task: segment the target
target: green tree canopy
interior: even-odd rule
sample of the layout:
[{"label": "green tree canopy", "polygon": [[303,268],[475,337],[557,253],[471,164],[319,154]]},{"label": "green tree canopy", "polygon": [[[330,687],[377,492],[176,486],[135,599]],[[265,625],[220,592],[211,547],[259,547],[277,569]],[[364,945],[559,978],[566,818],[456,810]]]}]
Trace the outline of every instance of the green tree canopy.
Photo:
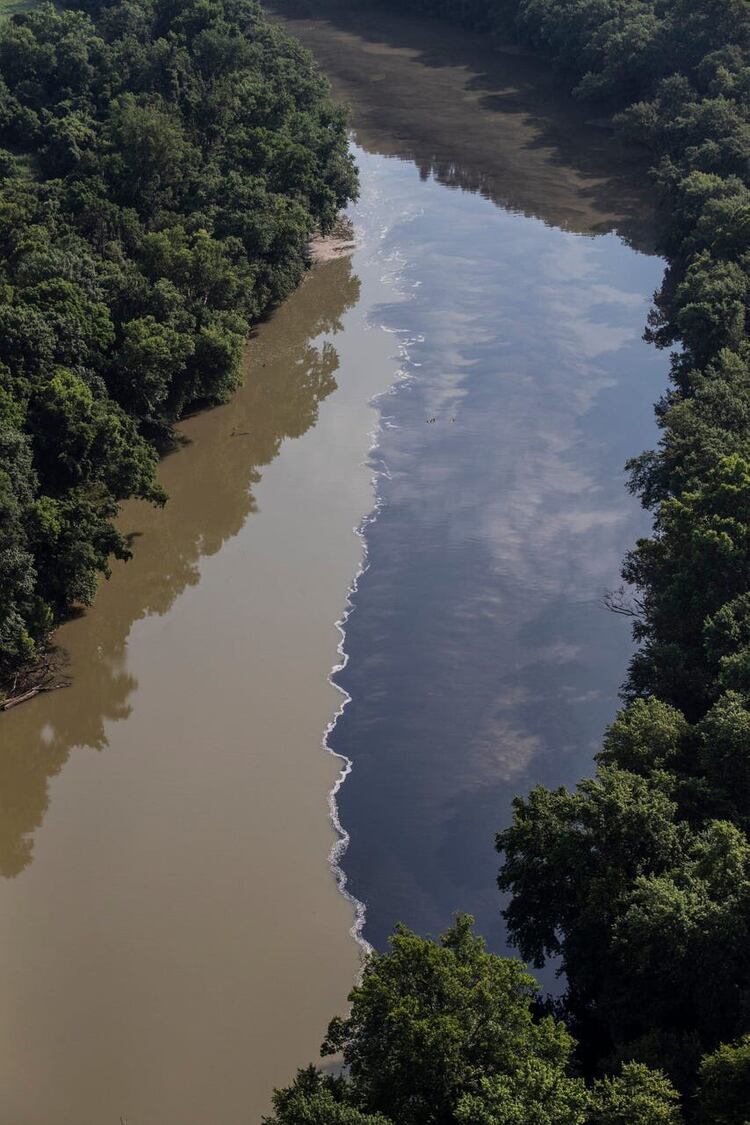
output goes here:
[{"label": "green tree canopy", "polygon": [[747,1125],[750,1120],[750,1034],[734,1044],[725,1044],[703,1059],[699,1073],[699,1088],[697,1098],[699,1120],[707,1125]]},{"label": "green tree canopy", "polygon": [[461,915],[438,943],[423,939],[402,926],[396,928],[389,953],[368,955],[361,981],[350,994],[350,1015],[331,1021],[322,1054],[341,1056],[344,1070],[339,1076],[323,1075],[312,1067],[300,1072],[291,1086],[274,1094],[274,1113],[266,1125],[429,1125],[682,1125],[678,1094],[663,1074],[642,1064],[628,1063],[613,1077],[586,1084],[573,1067],[574,1042],[563,1023],[540,1011],[537,985],[520,961],[488,953],[481,939],[473,935],[471,918]]}]

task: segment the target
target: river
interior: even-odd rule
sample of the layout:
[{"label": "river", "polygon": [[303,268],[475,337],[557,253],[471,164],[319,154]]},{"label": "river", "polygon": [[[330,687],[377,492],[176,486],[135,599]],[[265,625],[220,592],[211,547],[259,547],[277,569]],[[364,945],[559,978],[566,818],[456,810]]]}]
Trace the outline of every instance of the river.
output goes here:
[{"label": "river", "polygon": [[[602,592],[618,583],[619,558],[646,522],[623,486],[623,461],[654,440],[651,405],[664,384],[666,361],[639,338],[663,264],[650,253],[650,217],[626,153],[559,94],[542,66],[439,24],[316,0],[315,12],[277,3],[275,12],[314,50],[339,96],[350,102],[363,197],[351,211],[358,238],[354,253],[320,265],[247,345],[245,385],[230,404],[185,421],[182,447],[160,467],[170,500],[164,511],[128,504],[122,526],[134,536],[134,560],[116,566],[92,610],[61,628],[57,639],[70,655],[71,686],[0,716],[0,1119],[6,1125],[232,1125],[260,1120],[275,1086],[314,1057],[328,1018],[342,1008],[358,966],[355,905],[339,893],[328,863],[339,837],[328,819],[328,799],[347,758],[354,766],[338,795],[339,818],[352,839],[342,861],[350,892],[366,905],[364,937],[380,948],[397,918],[434,934],[458,907],[475,913],[493,948],[504,949],[491,836],[509,818],[511,797],[535,782],[569,783],[588,770],[631,649],[626,623],[602,609]],[[345,698],[350,700],[327,739],[321,741]]]}]

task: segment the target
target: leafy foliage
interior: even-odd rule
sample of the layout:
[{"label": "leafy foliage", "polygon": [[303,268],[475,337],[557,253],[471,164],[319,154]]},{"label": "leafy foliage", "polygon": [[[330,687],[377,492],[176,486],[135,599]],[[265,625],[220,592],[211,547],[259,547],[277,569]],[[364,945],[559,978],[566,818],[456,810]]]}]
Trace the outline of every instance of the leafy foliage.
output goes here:
[{"label": "leafy foliage", "polygon": [[403,1125],[423,1125],[435,1121],[447,1121],[463,1096],[476,1090],[483,1078],[501,1076],[510,1080],[521,1098],[523,1085],[533,1077],[526,1072],[526,1061],[532,1058],[549,1071],[549,1082],[561,1082],[573,1044],[565,1029],[550,1018],[534,1020],[531,1007],[538,987],[519,962],[487,954],[482,940],[471,934],[471,919],[462,916],[439,944],[428,942],[400,926],[394,935],[391,954],[370,957],[361,983],[353,990],[350,1016],[331,1022],[323,1049],[325,1054],[341,1053],[364,1106],[375,1107]]},{"label": "leafy foliage", "polygon": [[392,1125],[383,1115],[364,1113],[351,1104],[349,1086],[343,1079],[320,1074],[313,1065],[299,1072],[291,1087],[274,1092],[274,1117],[266,1119],[268,1125]]},{"label": "leafy foliage", "polygon": [[642,1064],[630,1063],[623,1066],[621,1074],[597,1080],[593,1085],[590,1103],[590,1125],[678,1125],[682,1119],[678,1104],[678,1094],[660,1071],[651,1071]]},{"label": "leafy foliage", "polygon": [[750,1036],[746,1036],[736,1044],[723,1046],[703,1060],[700,1069],[700,1085],[697,1098],[700,1119],[716,1125],[746,1125],[750,1117]]},{"label": "leafy foliage", "polygon": [[350,1016],[332,1021],[321,1052],[327,1056],[341,1053],[346,1069],[344,1077],[324,1076],[311,1067],[299,1073],[293,1085],[275,1093],[275,1114],[265,1125],[314,1125],[339,1122],[345,1125],[681,1125],[675,1090],[663,1075],[637,1063],[625,1067],[614,1077],[587,1086],[571,1067],[574,1042],[562,1023],[539,1011],[536,983],[519,961],[490,954],[472,931],[472,919],[461,915],[438,943],[420,938],[401,925],[395,929],[389,954],[368,956],[361,983],[352,990]]}]

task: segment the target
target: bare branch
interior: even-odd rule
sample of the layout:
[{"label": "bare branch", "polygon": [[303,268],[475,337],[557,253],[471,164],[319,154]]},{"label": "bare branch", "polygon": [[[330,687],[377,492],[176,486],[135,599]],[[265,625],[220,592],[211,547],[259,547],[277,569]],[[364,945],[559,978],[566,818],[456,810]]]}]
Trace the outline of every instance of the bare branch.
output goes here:
[{"label": "bare branch", "polygon": [[642,601],[624,585],[615,590],[606,591],[603,596],[603,604],[610,611],[619,615],[641,620],[644,615],[644,606]]}]

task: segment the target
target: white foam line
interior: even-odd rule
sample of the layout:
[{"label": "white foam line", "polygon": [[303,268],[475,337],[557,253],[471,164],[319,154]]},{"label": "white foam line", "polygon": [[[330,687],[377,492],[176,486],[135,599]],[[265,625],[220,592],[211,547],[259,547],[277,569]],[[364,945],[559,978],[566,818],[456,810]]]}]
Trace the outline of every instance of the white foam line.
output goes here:
[{"label": "white foam line", "polygon": [[346,707],[352,700],[352,696],[335,680],[335,676],[347,667],[349,656],[345,649],[346,635],[346,624],[354,608],[354,599],[361,579],[369,567],[367,543],[365,533],[366,527],[375,520],[382,504],[380,497],[376,494],[374,506],[369,514],[353,532],[362,539],[362,558],[356,574],[348,590],[344,611],[335,624],[340,636],[337,646],[339,661],[332,669],[327,680],[342,696],[342,702],[325,730],[322,743],[325,750],[343,763],[338,777],[328,796],[329,816],[338,837],[329,852],[329,865],[334,876],[340,893],[354,907],[355,919],[350,932],[361,948],[364,957],[375,951],[363,934],[366,918],[366,905],[348,890],[348,876],[341,865],[351,839],[350,834],[341,822],[338,805],[338,794],[353,768],[353,761],[348,756],[333,749],[329,740]]},{"label": "white foam line", "polygon": [[[328,675],[328,682],[342,695],[342,702],[324,731],[322,745],[325,750],[343,763],[338,777],[328,796],[329,816],[338,838],[333,844],[329,854],[329,864],[340,893],[354,907],[355,919],[349,932],[361,948],[363,958],[375,951],[365,937],[363,933],[366,921],[366,903],[357,898],[348,888],[348,878],[342,863],[352,837],[341,821],[337,798],[342,787],[354,768],[353,759],[331,747],[330,738],[352,697],[334,678],[348,666],[349,654],[346,650],[346,625],[355,608],[354,600],[362,578],[369,568],[369,550],[367,540],[367,528],[376,521],[384,503],[378,487],[380,478],[392,479],[389,470],[383,465],[374,469],[371,477],[374,494],[373,508],[352,531],[361,539],[362,551],[360,564],[347,592],[344,611],[335,624],[339,634],[337,649],[339,660]],[[393,385],[370,400],[375,407],[379,399],[394,392],[398,384],[410,376],[402,365],[395,373]],[[372,440],[365,464],[371,463],[380,445],[382,417],[371,434]],[[406,352],[401,344],[399,352],[403,360]]]},{"label": "white foam line", "polygon": [[[348,878],[342,862],[351,840],[350,832],[341,823],[337,796],[354,767],[353,759],[332,748],[330,738],[352,697],[334,678],[345,669],[349,661],[349,655],[346,649],[346,625],[355,608],[354,600],[362,578],[369,568],[369,551],[367,539],[367,528],[376,521],[384,503],[379,487],[380,478],[392,479],[387,467],[381,462],[380,466],[373,469],[371,480],[374,497],[373,508],[352,531],[360,538],[362,545],[361,561],[347,592],[344,611],[335,624],[339,632],[337,648],[339,660],[329,673],[328,681],[342,696],[341,704],[326,728],[322,740],[323,748],[342,763],[340,773],[328,796],[329,816],[337,836],[329,854],[329,865],[341,894],[354,907],[355,919],[350,931],[351,935],[361,948],[362,961],[375,950],[364,936],[367,904],[355,896],[348,888]],[[399,341],[397,349],[400,364],[389,387],[372,398],[369,404],[378,411],[376,425],[370,433],[371,442],[364,465],[372,465],[380,445],[381,434],[391,420],[381,412],[378,403],[381,398],[395,393],[398,387],[411,377],[407,367],[410,362],[408,346],[424,338],[418,336]],[[394,336],[403,335],[403,331],[379,325],[381,329]],[[393,284],[398,276],[395,272],[380,280]]]}]

